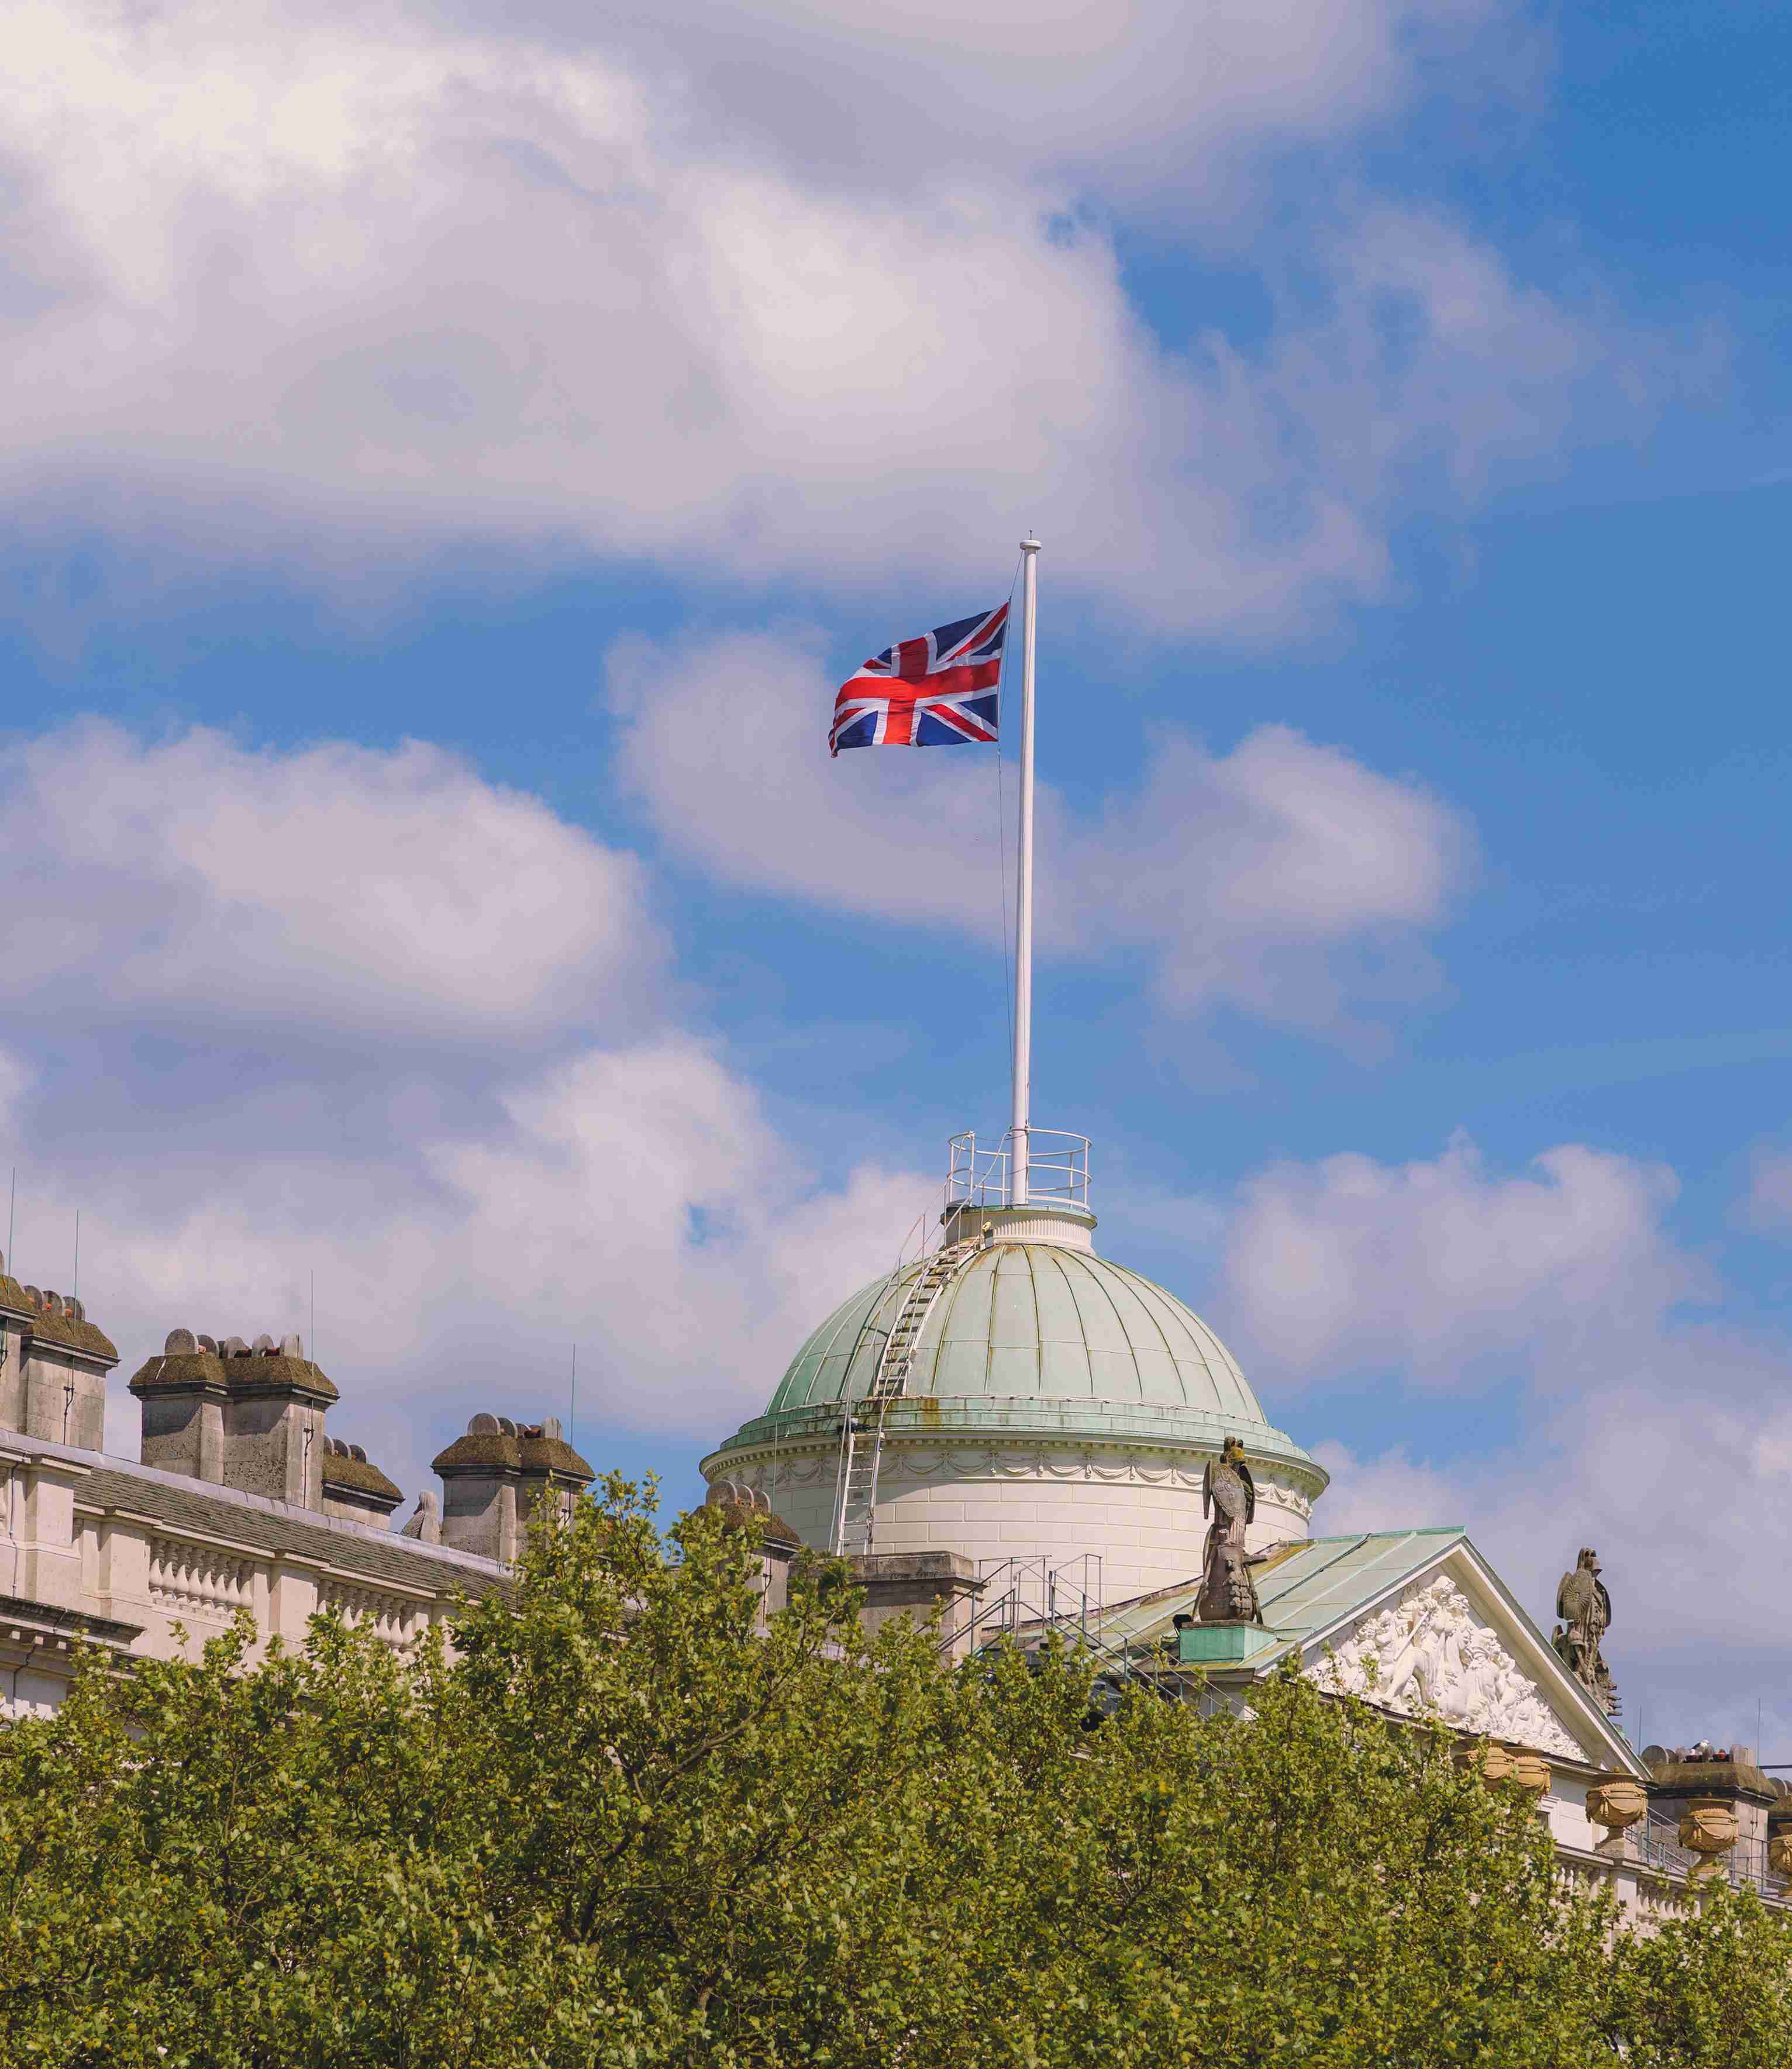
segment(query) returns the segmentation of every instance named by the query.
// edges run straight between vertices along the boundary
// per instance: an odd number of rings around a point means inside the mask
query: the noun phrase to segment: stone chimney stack
[[[230,1394],[223,1358],[214,1339],[180,1328],[168,1333],[164,1356],[149,1360],[129,1381],[129,1390],[141,1404],[141,1456],[144,1464],[218,1484],[223,1482],[223,1412]]]
[[[594,1476],[593,1468],[565,1443],[559,1419],[551,1417],[541,1424],[519,1425],[508,1418],[480,1413],[471,1418],[466,1434],[436,1457],[431,1467],[443,1481],[444,1497],[439,1528],[442,1544],[508,1563],[516,1560],[529,1520],[546,1503],[567,1509]]]
[[[403,1497],[399,1487],[369,1460],[363,1447],[337,1438],[326,1438],[322,1464],[322,1505],[326,1515],[382,1528]]]
[[[225,1484],[316,1509],[324,1508],[325,1414],[338,1397],[336,1387],[304,1357],[302,1341],[294,1334],[276,1345],[271,1336],[262,1335],[252,1346],[236,1349],[229,1363],[230,1398],[224,1414]]]
[[[163,1355],[148,1360],[129,1383],[142,1405],[141,1455],[145,1464],[315,1509],[325,1508],[325,1412],[339,1396],[332,1381],[305,1358],[300,1338],[259,1336],[253,1347],[235,1335],[220,1341],[180,1328],[169,1333]]]
[[[117,1350],[97,1328],[88,1321],[80,1300],[20,1283],[6,1274],[5,1259],[0,1257],[0,1428],[94,1451],[103,1447],[106,1376],[118,1361]]]

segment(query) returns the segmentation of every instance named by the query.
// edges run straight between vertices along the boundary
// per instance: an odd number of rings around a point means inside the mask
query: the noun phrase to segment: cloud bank
[[[1774,1698],[1763,1717],[1769,1733],[1792,1734],[1792,1716],[1771,1664],[1792,1642],[1792,1618],[1779,1577],[1792,1558],[1792,1419],[1785,1402],[1792,1345],[1778,1329],[1743,1328],[1712,1310],[1725,1290],[1707,1259],[1688,1252],[1673,1232],[1674,1173],[1581,1142],[1557,1145],[1516,1174],[1492,1170],[1465,1137],[1433,1159],[1393,1166],[1358,1154],[1272,1167],[1246,1185],[1228,1232],[1215,1316],[1276,1411],[1287,1398],[1309,1430],[1325,1418],[1327,1387],[1373,1375],[1385,1396],[1385,1426],[1398,1433],[1406,1404],[1442,1393],[1464,1410],[1496,1389],[1520,1434],[1433,1461],[1400,1440],[1365,1455],[1333,1441],[1316,1447],[1335,1478],[1314,1526],[1328,1532],[1463,1523],[1546,1630],[1557,1579],[1585,1544],[1601,1551],[1619,1618],[1607,1648],[1622,1687],[1630,1670],[1630,1727],[1669,1740],[1707,1734],[1756,1742],[1755,1694]]]
[[[108,724],[88,722],[0,749],[0,774],[12,803],[0,839],[14,884],[29,886],[9,916],[9,939],[33,973],[21,1011],[61,1013],[71,1001],[137,1025],[306,1025],[336,1034],[378,1032],[415,1041],[540,1038],[578,1022],[604,1022],[663,970],[665,945],[640,863],[557,818],[537,798],[488,783],[459,757],[416,741],[390,753],[335,741],[285,753],[252,749],[202,728],[149,745]]]
[[[252,749],[202,729],[152,743],[90,723],[8,749],[0,851],[12,985],[0,1107],[21,1178],[14,1267],[39,1283],[70,1286],[75,1210],[82,1213],[83,1292],[125,1357],[113,1394],[110,1442],[134,1452],[135,1411],[121,1381],[173,1325],[244,1333],[308,1328],[315,1284],[321,1358],[345,1394],[341,1416],[414,1487],[432,1450],[471,1409],[504,1400],[558,1406],[577,1341],[588,1424],[711,1439],[761,1403],[801,1336],[851,1287],[888,1268],[932,1184],[863,1163],[824,1185],[713,1039],[684,1021],[642,865],[432,747]]]
[[[1488,1],[1282,0],[1273,8],[1063,8],[1040,27],[1006,7],[890,18],[859,6],[577,12],[247,6],[226,14],[183,0],[146,10],[27,0],[0,93],[10,201],[0,227],[10,282],[0,319],[0,446],[15,518],[39,530],[79,523],[214,559],[273,553],[392,573],[447,541],[488,541],[536,553],[651,557],[707,581],[848,585],[954,566],[1043,512],[1079,582],[1164,627],[1263,635],[1386,586],[1390,513],[1553,463],[1562,441],[1625,433],[1672,383],[1663,348],[1598,308],[1533,286],[1437,207],[1333,178],[1274,207],[1276,154],[1370,133],[1523,20]],[[1191,251],[1190,340],[1167,347],[1139,319],[1111,231],[1085,185],[1098,165],[1116,193],[1151,189]],[[1202,238],[1215,258],[1252,269],[1271,314],[1265,334],[1240,341],[1200,271]],[[1190,203],[1225,166],[1242,182],[1218,226]]]

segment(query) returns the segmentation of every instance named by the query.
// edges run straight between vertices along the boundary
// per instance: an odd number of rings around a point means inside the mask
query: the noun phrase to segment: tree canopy
[[[1547,1834],[1525,1794],[1464,1770],[1447,1732],[1402,1726],[1281,1676],[1243,1720],[1136,1693],[1097,1719],[1085,1671],[1063,1653],[943,1665],[934,1634],[901,1622],[864,1636],[841,1568],[798,1567],[787,1608],[759,1630],[753,1544],[701,1509],[659,1535],[649,1497],[615,1479],[572,1518],[534,1532],[513,1591],[483,1601],[407,1657],[338,1618],[319,1618],[303,1651],[254,1657],[246,1622],[186,1663],[143,1662],[122,1679],[94,1662],[58,1714],[0,1731],[0,2063],[181,2068],[645,2069],[697,2063],[726,2069],[961,2069],[1133,2063],[1221,2069],[1570,2069],[1623,2060],[1645,2069],[1763,2069],[1788,2059],[1792,1936],[1751,1896],[1719,1894],[1647,1940],[1617,1934],[1605,1899],[1560,1878]]]

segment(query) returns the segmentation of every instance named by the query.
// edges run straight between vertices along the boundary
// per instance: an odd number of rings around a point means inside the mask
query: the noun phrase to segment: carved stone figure
[[[1322,1687],[1363,1696],[1384,1708],[1408,1713],[1435,1713],[1444,1721],[1476,1733],[1570,1758],[1585,1757],[1492,1629],[1479,1622],[1467,1598],[1447,1576],[1439,1576],[1394,1606],[1369,1616],[1315,1672]]]
[[[1245,1549],[1246,1529],[1255,1514],[1255,1489],[1240,1439],[1227,1437],[1218,1462],[1210,1461],[1202,1477],[1202,1513],[1211,1519],[1206,1543],[1202,1585],[1197,1605],[1202,1623],[1260,1621],[1260,1610]]]
[[[1563,1577],[1558,1589],[1555,1614],[1561,1621],[1553,1638],[1554,1648],[1572,1672],[1610,1716],[1617,1716],[1620,1707],[1618,1692],[1601,1651],[1601,1641],[1612,1619],[1609,1594],[1599,1577],[1602,1569],[1596,1551],[1585,1547],[1579,1553],[1577,1568]]]

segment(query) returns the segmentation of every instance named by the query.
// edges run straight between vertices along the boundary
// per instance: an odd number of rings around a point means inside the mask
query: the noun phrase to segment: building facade
[[[1746,1748],[1633,1749],[1616,1723],[1607,1690],[1537,1624],[1460,1528],[1428,1526],[1329,1536],[1312,1528],[1326,1472],[1267,1418],[1235,1358],[1184,1303],[1097,1251],[1085,1202],[1015,1207],[949,1205],[935,1247],[850,1297],[802,1344],[766,1406],[702,1462],[712,1502],[762,1528],[765,1612],[776,1611],[794,1559],[839,1551],[854,1558],[871,1621],[939,1611],[949,1650],[1066,1637],[1085,1649],[1108,1696],[1136,1682],[1202,1706],[1248,1707],[1252,1685],[1292,1662],[1328,1692],[1361,1697],[1394,1717],[1439,1719],[1488,1773],[1532,1789],[1566,1872],[1608,1879],[1630,1915],[1647,1920],[1714,1874],[1750,1880],[1774,1906],[1792,1904],[1792,1800]],[[569,1508],[593,1476],[555,1422],[482,1414],[432,1462],[440,1481],[394,1529],[402,1492],[359,1447],[328,1429],[339,1392],[296,1336],[218,1337],[178,1327],[129,1382],[142,1414],[140,1460],[102,1451],[106,1383],[118,1353],[76,1300],[18,1283],[0,1264],[0,1716],[45,1713],[63,1700],[84,1641],[126,1659],[190,1655],[247,1612],[257,1640],[301,1643],[314,1614],[337,1610],[402,1647],[465,1600],[504,1586],[533,1516]],[[1241,1444],[1254,1499],[1237,1532],[1251,1608],[1218,1608],[1210,1586],[1216,1517],[1208,1483],[1232,1439]]]
[[[1167,1291],[1096,1254],[1087,1197],[1018,1207],[948,1194],[936,1247],[851,1296],[802,1345],[767,1404],[702,1462],[714,1496],[769,1508],[807,1549],[852,1556],[874,1617],[936,1609],[957,1651],[993,1641],[1037,1645],[1055,1633],[1084,1649],[1110,1692],[1134,1681],[1206,1706],[1247,1707],[1252,1685],[1292,1659],[1324,1689],[1363,1698],[1394,1717],[1441,1719],[1492,1779],[1513,1777],[1533,1790],[1566,1872],[1609,1879],[1629,1916],[1647,1919],[1714,1873],[1749,1879],[1777,1907],[1792,1900],[1792,1803],[1745,1748],[1704,1749],[1699,1761],[1630,1745],[1602,1697],[1530,1616],[1460,1528],[1423,1526],[1335,1537],[1312,1533],[1328,1475],[1291,1437],[1272,1425],[1236,1361],[1202,1320]],[[1217,1613],[1206,1573],[1214,1523],[1207,1487],[1228,1438],[1241,1442],[1254,1497],[1238,1536],[1255,1614]]]
[[[361,1447],[326,1430],[338,1391],[295,1337],[217,1338],[178,1328],[129,1381],[142,1415],[141,1460],[116,1459],[102,1452],[105,1386],[118,1353],[76,1303],[13,1279],[0,1265],[0,1716],[45,1713],[63,1700],[83,1639],[125,1657],[190,1655],[247,1610],[259,1637],[301,1643],[313,1614],[336,1610],[401,1646],[467,1599],[503,1585],[529,1519],[541,1504],[566,1504],[592,1478],[553,1419],[532,1426],[484,1414],[435,1461],[444,1497],[426,1490],[401,1532],[390,1527],[402,1495]]]

